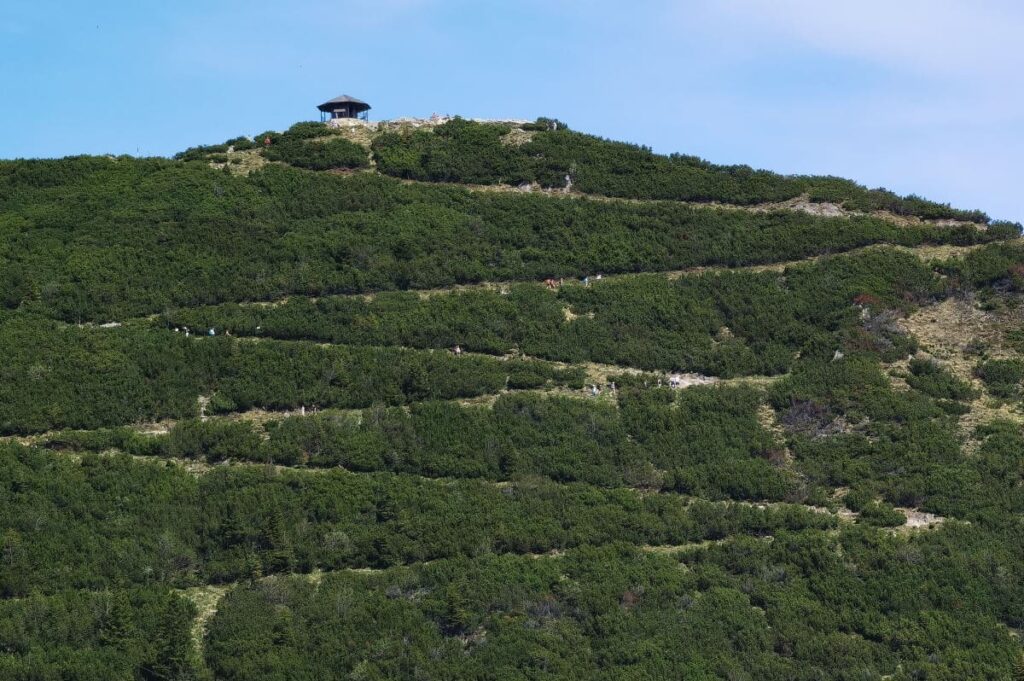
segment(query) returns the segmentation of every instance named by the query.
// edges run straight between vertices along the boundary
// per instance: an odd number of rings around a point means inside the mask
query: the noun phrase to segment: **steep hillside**
[[[669,155],[577,133],[556,121],[478,122],[453,120],[298,125],[184,152],[174,159],[90,157],[0,163],[0,677],[4,679],[864,679],[1017,679],[1024,671],[1024,243],[1019,225],[830,177],[794,177]]]

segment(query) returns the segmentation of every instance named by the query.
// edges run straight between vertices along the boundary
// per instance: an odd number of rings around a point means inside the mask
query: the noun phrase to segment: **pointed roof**
[[[337,105],[346,104],[352,105],[352,109],[360,111],[368,110],[372,107],[367,103],[347,95],[341,95],[325,102],[317,107],[319,110],[327,112],[333,110]]]

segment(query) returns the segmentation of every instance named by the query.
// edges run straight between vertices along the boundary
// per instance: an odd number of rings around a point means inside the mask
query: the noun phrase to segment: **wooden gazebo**
[[[343,95],[325,102],[317,107],[321,113],[321,122],[328,119],[345,118],[359,118],[365,120],[367,119],[367,113],[371,106],[367,103],[347,95]]]

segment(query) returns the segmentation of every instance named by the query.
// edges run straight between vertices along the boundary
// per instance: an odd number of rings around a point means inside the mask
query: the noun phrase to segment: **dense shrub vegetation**
[[[385,132],[372,143],[376,172],[332,172],[366,168],[372,152],[315,122],[183,152],[177,159],[85,158],[0,163],[0,678],[20,681],[386,679],[752,679],[815,681],[1024,678],[1019,630],[1024,629],[1024,393],[1024,253],[1015,224],[959,225],[688,206],[676,200],[753,204],[805,196],[858,211],[986,222],[986,216],[829,178],[786,177],[600,140],[543,119],[520,129],[456,120],[429,131]],[[969,306],[993,328],[949,328],[947,345],[908,332],[943,322],[935,310]],[[448,187],[441,182],[572,184],[573,197]],[[932,262],[902,248],[926,245],[978,246]],[[698,372],[729,380],[685,389],[671,372]],[[579,197],[580,192],[639,200],[623,201]]]
[[[944,263],[943,270],[952,280],[967,289],[996,286],[1009,290],[1024,291],[1024,246],[1019,242],[1006,244],[993,244],[988,247],[969,253],[965,257]]]
[[[582,277],[589,274],[674,269],[703,265],[737,265],[779,262],[881,242],[905,244],[936,243],[970,244],[1006,237],[968,227],[901,227],[873,218],[836,219],[781,212],[764,214],[673,205],[561,200],[543,196],[472,193],[458,188],[404,184],[365,173],[349,178],[273,165],[244,178],[199,165],[152,159],[75,158],[58,161],[0,162],[0,302],[5,307],[36,311],[71,322],[104,321],[163,311],[170,307],[277,298],[291,293],[320,295],[378,290],[440,287],[485,280],[540,280],[552,276]]]
[[[299,124],[295,125],[283,134],[264,135],[263,140],[271,140],[261,152],[269,160],[283,162],[296,167],[315,170],[349,169],[362,168],[369,165],[368,152],[361,146],[341,137],[321,137],[329,133],[329,128],[318,124]]]
[[[1007,359],[1005,360],[989,360],[980,365],[977,372],[979,377],[984,381],[988,390],[997,397],[1010,398],[1024,396],[1024,359]]]
[[[534,388],[550,384],[582,386],[582,372],[530,361],[455,356],[393,348],[323,347],[307,343],[253,342],[223,337],[206,337],[128,328],[103,329],[62,327],[53,322],[10,315],[0,327],[0,352],[6,359],[0,384],[0,433],[23,433],[58,428],[95,428],[166,418],[196,416],[200,394],[209,398],[208,411],[213,413],[253,408],[290,409],[307,406],[360,408],[374,404],[401,404],[411,401],[479,396],[505,389]]]
[[[285,162],[296,167],[314,170],[347,169],[364,167],[368,165],[368,158],[365,150],[352,142],[341,138],[332,139],[321,142],[317,141],[293,141],[284,138],[267,148],[264,153],[267,158]]]
[[[813,200],[839,203],[850,209],[862,211],[886,210],[899,215],[987,222],[989,217],[979,211],[961,211],[914,196],[902,197],[885,190],[868,190],[850,181],[832,177],[784,176],[743,166],[716,166],[693,156],[654,154],[647,148],[577,133],[565,128],[535,132],[529,142],[519,145],[504,140],[511,126],[455,119],[431,130],[386,133],[374,139],[373,150],[380,172],[408,179],[486,184],[536,182],[545,187],[567,187],[587,193],[626,198],[683,200],[699,202],[714,201],[744,205],[788,200],[807,193]]]
[[[901,393],[894,390],[879,369],[876,362],[862,355],[836,362],[810,361],[798,365],[795,372],[773,386],[770,397],[773,406],[780,411],[780,420],[793,435],[794,452],[811,481],[831,487],[848,487],[870,498],[877,494],[897,506],[916,507],[961,519],[982,520],[1004,527],[1007,518],[1024,511],[1024,490],[1017,483],[1021,477],[1020,454],[1002,440],[999,447],[986,441],[982,458],[962,457],[954,417],[946,413],[938,402],[919,392]],[[1016,442],[1023,442],[1018,428]]]
[[[778,536],[773,542],[743,540],[675,555],[648,555],[623,546],[574,550],[561,557],[536,560],[490,556],[475,560],[456,560],[375,574],[332,575],[316,586],[301,578],[260,583],[232,591],[210,626],[209,657],[212,669],[224,679],[324,678],[339,673],[368,678],[549,678],[580,679],[648,678],[804,680],[866,678],[952,678],[959,674],[1009,678],[1015,644],[987,608],[1012,594],[976,573],[979,563],[943,551],[953,537],[877,541],[865,532],[844,532],[835,540],[817,532]],[[955,619],[943,611],[969,590],[988,606],[963,606]]]
[[[910,363],[911,374],[907,379],[908,384],[912,387],[935,398],[953,400],[964,400],[969,399],[973,396],[974,392],[968,383],[958,378],[935,361],[914,358]]]
[[[354,169],[369,166],[369,157],[366,149],[346,139],[332,135],[333,130],[323,124],[313,123],[297,123],[282,134],[270,131],[258,135],[253,139],[242,137],[236,138],[219,145],[209,145],[191,148],[176,155],[174,159],[188,161],[208,161],[224,163],[228,158],[225,152],[234,151],[246,151],[256,148],[268,160],[282,162],[296,167],[315,170]]]
[[[193,679],[197,667],[190,634],[195,613],[194,605],[163,588],[150,588],[107,590],[96,592],[72,591],[46,596],[35,594],[16,600],[0,600],[0,677],[11,680],[44,679],[82,679],[112,681],[132,681],[138,679]]]
[[[230,305],[176,310],[165,314],[161,326],[222,327],[238,335],[258,335],[361,345],[390,345],[430,348],[460,347],[477,352],[500,354],[517,351],[533,356],[569,362],[591,361],[650,369],[693,371],[722,376],[786,372],[797,352],[814,338],[852,328],[858,317],[853,302],[868,297],[879,310],[925,301],[942,293],[940,282],[917,258],[899,252],[878,250],[787,269],[784,273],[727,272],[669,280],[663,276],[632,277],[591,282],[589,287],[569,283],[552,292],[539,285],[515,285],[505,292],[481,289],[423,298],[411,293],[382,294],[371,300],[355,297],[290,300],[275,306]]]
[[[315,568],[380,567],[452,556],[536,552],[621,541],[658,545],[717,539],[739,533],[766,535],[779,531],[831,527],[835,519],[792,504],[768,507],[688,500],[672,494],[641,495],[634,491],[553,482],[527,477],[503,486],[476,480],[426,480],[416,476],[385,474],[360,475],[344,471],[279,473],[258,468],[223,468],[197,479],[176,466],[162,467],[121,457],[85,456],[80,463],[57,459],[41,451],[3,446],[0,477],[10,499],[0,510],[5,561],[0,568],[0,595],[6,597],[76,588],[100,589],[122,585],[160,583],[182,586],[209,581],[218,582],[293,570],[307,572]]]
[[[435,477],[478,477],[501,481],[539,474],[561,482],[583,482],[604,487],[632,487],[668,490],[714,499],[763,499],[792,501],[802,496],[796,480],[778,467],[777,453],[780,446],[756,419],[760,394],[748,388],[697,388],[683,392],[626,390],[621,398],[622,410],[597,400],[542,397],[528,394],[503,396],[490,408],[437,402],[416,404],[409,410],[374,408],[357,413],[327,413],[316,416],[294,416],[266,424],[266,439],[252,423],[218,420],[186,420],[178,422],[166,437],[140,436],[127,429],[61,433],[48,438],[46,447],[101,451],[114,448],[138,455],[185,457],[214,462],[230,459],[319,468],[339,466],[359,472],[388,471]]]
[[[252,149],[256,147],[257,143],[253,140],[247,137],[242,136],[229,140],[222,144],[197,146],[175,155],[174,159],[188,161],[203,161],[210,160],[211,156],[216,155],[222,155],[232,150],[237,151],[244,151]]]

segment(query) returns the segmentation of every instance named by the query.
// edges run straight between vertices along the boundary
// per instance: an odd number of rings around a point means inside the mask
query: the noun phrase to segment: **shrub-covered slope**
[[[546,119],[527,125],[454,121],[418,128],[387,124],[338,129],[310,123],[186,151],[175,159],[93,158],[0,162],[0,679],[627,679],[1016,679],[1024,669],[1024,250],[1017,225],[832,178],[789,177],[673,156],[580,134]]]

